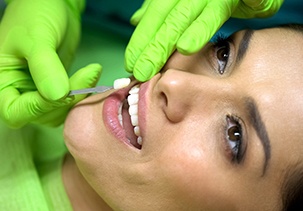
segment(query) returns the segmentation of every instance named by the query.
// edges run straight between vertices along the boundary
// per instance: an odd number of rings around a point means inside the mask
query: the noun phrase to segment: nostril
[[[160,95],[164,102],[164,106],[167,107],[168,105],[168,101],[167,97],[163,91]]]
[[[166,118],[171,122],[173,123],[177,123],[182,121],[186,115],[188,108],[187,104],[178,101],[181,99],[175,101],[174,97],[170,98],[170,96],[165,94],[163,91],[162,93],[160,93],[162,109]]]
[[[188,82],[188,77],[184,77],[184,72],[179,71],[171,69],[168,69],[162,76],[158,82],[157,87],[159,102],[162,109],[167,119],[171,122],[176,123],[182,121],[185,116],[187,110],[189,105],[187,101],[189,97],[188,94],[190,90],[187,89],[189,81]]]

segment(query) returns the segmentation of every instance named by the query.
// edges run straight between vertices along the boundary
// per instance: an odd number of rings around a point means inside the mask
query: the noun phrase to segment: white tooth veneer
[[[119,78],[121,79],[116,79],[114,82],[114,89],[120,89],[125,87],[129,85],[131,81],[130,78]]]
[[[139,126],[135,126],[134,128],[134,132],[136,136],[140,136],[140,131]]]
[[[129,105],[133,105],[138,103],[139,95],[137,94],[132,94],[130,95],[129,95],[127,99],[129,104]]]
[[[138,126],[138,115],[131,115],[131,122],[133,126]]]
[[[129,94],[138,94],[139,92],[139,85],[137,85],[133,87],[129,92]]]
[[[142,137],[139,136],[137,139],[137,143],[140,145],[142,145]]]
[[[136,85],[129,90],[129,96],[127,97],[127,101],[129,105],[128,113],[129,113],[132,126],[133,126],[134,133],[137,137],[137,142],[141,147],[143,141],[141,136],[140,135],[140,128],[138,124],[138,109],[139,91],[139,85]],[[122,104],[121,103],[118,113],[118,118],[123,128]],[[130,140],[129,141],[130,143]]]
[[[130,115],[134,115],[138,113],[138,104],[132,104],[134,105],[130,105],[129,109],[129,113]]]

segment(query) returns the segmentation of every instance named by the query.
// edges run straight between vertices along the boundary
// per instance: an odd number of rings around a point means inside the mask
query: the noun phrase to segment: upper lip
[[[157,82],[160,78],[161,74],[159,73],[156,75],[150,80],[146,82],[140,84],[139,96],[138,109],[138,113],[140,132],[140,136],[143,138],[142,147],[146,141],[147,123],[147,112],[150,108],[150,103],[152,103],[152,101],[151,96]]]

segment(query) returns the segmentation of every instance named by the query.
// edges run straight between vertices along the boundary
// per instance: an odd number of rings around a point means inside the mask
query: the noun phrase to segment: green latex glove
[[[17,128],[29,123],[37,123],[50,126],[57,126],[63,122],[68,111],[73,105],[86,97],[86,95],[79,95],[55,101],[48,100],[41,96],[36,87],[28,70],[27,69],[26,62],[27,61],[12,57],[0,55],[0,116],[9,127]],[[79,70],[70,78],[69,83],[72,89],[80,89],[95,86],[99,79],[101,72],[101,66],[97,64],[91,64]]]
[[[26,60],[32,77],[37,88],[42,96],[50,100],[57,100],[65,97],[70,90],[68,76],[65,70],[71,62],[80,38],[80,14],[84,6],[84,0],[7,0],[8,4],[0,24],[0,55],[11,56]]]
[[[223,24],[231,17],[243,18],[266,17],[273,15],[278,11],[284,0],[189,0],[145,0],[142,6],[132,17],[131,23],[137,26],[130,40],[125,53],[125,66],[126,70],[133,73],[136,79],[143,81],[150,79],[153,76],[161,69],[171,54],[176,49],[181,53],[186,55],[194,53],[200,50],[211,38]]]

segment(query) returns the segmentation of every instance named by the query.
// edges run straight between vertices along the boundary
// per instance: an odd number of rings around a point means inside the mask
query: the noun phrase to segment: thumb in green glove
[[[30,2],[26,0],[9,0],[0,25],[0,54],[5,55],[11,55],[15,57],[24,59],[27,61],[30,72],[36,86],[44,98],[51,100],[57,100],[65,97],[70,89],[68,77],[66,70],[70,64],[79,41],[80,33],[80,14],[84,5],[84,0],[53,0],[49,1],[41,0],[31,0]]]
[[[52,126],[57,126],[63,122],[68,111],[74,104],[86,97],[86,95],[83,95],[75,97],[70,97],[56,101],[50,101],[41,96],[37,90],[28,71],[26,71],[26,66],[24,60],[22,60],[7,56],[1,56],[0,61],[0,116],[8,126],[15,128],[21,127],[26,124],[32,122]],[[93,64],[81,69],[72,76],[70,80],[71,87],[75,89],[86,88],[93,86],[97,83],[101,72],[101,65]]]
[[[86,88],[95,87],[99,80],[101,73],[102,67],[98,64],[91,64],[77,71],[70,79],[70,86],[72,90],[74,90]],[[42,115],[40,115],[37,119],[32,122],[37,123],[41,126],[41,124],[49,126],[57,126],[61,124],[65,119],[70,109],[76,104],[88,96],[90,94],[84,94],[80,95],[76,95],[71,98],[75,98],[70,103],[61,107],[59,107],[51,111],[47,112]],[[67,101],[69,101],[68,98]]]
[[[228,18],[233,17],[246,18],[261,17],[265,17],[275,14],[283,3],[283,0],[213,0],[169,0],[165,1],[159,0],[146,0],[140,9],[134,15],[131,20],[131,23],[138,24],[130,40],[125,53],[125,66],[126,70],[133,73],[136,79],[143,81],[150,79],[153,76],[161,69],[171,54],[176,49],[183,54],[191,54],[200,50],[212,37]]]

